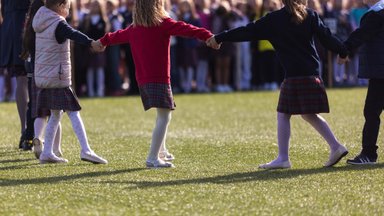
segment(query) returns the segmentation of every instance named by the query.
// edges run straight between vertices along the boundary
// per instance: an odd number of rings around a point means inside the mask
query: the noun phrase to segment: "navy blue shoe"
[[[377,158],[371,158],[363,154],[361,154],[357,155],[354,159],[348,159],[347,162],[348,164],[355,165],[361,165],[372,164],[376,164],[377,160]]]

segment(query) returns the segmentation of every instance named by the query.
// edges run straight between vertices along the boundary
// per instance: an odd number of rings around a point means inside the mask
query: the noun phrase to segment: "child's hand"
[[[96,52],[102,52],[104,51],[106,47],[102,45],[100,41],[98,40],[96,41],[92,41],[91,45],[91,49]]]
[[[340,65],[344,64],[349,61],[349,57],[348,56],[344,58],[341,58],[338,54],[337,59],[337,63]]]
[[[212,48],[215,49],[220,49],[221,44],[218,44],[216,41],[214,36],[212,36],[212,37],[206,40],[206,44],[207,46]]]

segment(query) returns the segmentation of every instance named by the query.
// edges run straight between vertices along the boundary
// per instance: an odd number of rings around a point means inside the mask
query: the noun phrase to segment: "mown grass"
[[[19,124],[15,103],[0,103],[0,215],[384,215],[384,164],[380,162],[384,152],[379,148],[379,164],[370,166],[347,166],[344,159],[335,168],[322,168],[323,163],[327,160],[329,151],[326,143],[310,126],[298,117],[292,117],[291,158],[293,169],[266,171],[257,169],[257,165],[274,159],[277,153],[276,134],[276,108],[279,92],[251,92],[246,93],[194,95],[175,95],[177,108],[173,115],[168,134],[167,146],[177,159],[173,162],[177,168],[156,170],[145,169],[144,163],[148,150],[156,114],[154,110],[144,112],[139,97],[92,99],[81,99],[83,118],[92,148],[110,161],[108,165],[95,165],[80,161],[79,156],[80,148],[67,117],[63,118],[63,154],[70,162],[66,165],[40,165],[32,153],[18,151],[17,146],[19,135]],[[350,158],[360,151],[361,133],[364,120],[362,113],[366,89],[352,89],[328,90],[331,112],[324,115],[337,137],[350,149]],[[383,136],[379,136],[378,145],[383,146]]]

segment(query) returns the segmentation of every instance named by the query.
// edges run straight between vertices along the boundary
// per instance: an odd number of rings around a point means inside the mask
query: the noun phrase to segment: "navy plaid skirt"
[[[70,87],[66,87],[68,88],[61,88],[43,89],[39,89],[37,93],[37,109],[62,110],[67,111],[77,111],[81,110],[81,106],[80,105],[77,97]]]
[[[329,105],[327,96],[324,85],[322,79],[316,76],[308,76],[310,77],[305,77],[289,78],[285,79],[281,85],[280,95],[277,110],[278,112],[290,114],[310,114],[325,113],[329,113]]]
[[[150,83],[139,86],[139,89],[145,112],[146,111],[151,108],[166,108],[172,110],[174,110],[176,106],[174,102],[173,96],[170,84],[156,83]]]
[[[30,92],[31,98],[30,97],[31,107],[31,114],[32,118],[43,117],[50,116],[50,111],[49,109],[41,108],[39,109],[37,105],[37,97],[39,90],[41,89],[36,86],[34,76],[32,76],[31,79],[31,94]]]

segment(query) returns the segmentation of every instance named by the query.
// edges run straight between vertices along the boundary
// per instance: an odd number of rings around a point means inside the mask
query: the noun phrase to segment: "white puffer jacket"
[[[55,36],[55,31],[60,21],[66,20],[55,12],[43,6],[37,12],[33,20],[32,26],[36,34],[36,40],[35,73],[34,72],[35,78],[36,86],[40,88],[63,88],[71,86],[71,72],[70,49],[70,43],[68,39],[62,44],[58,43]]]

